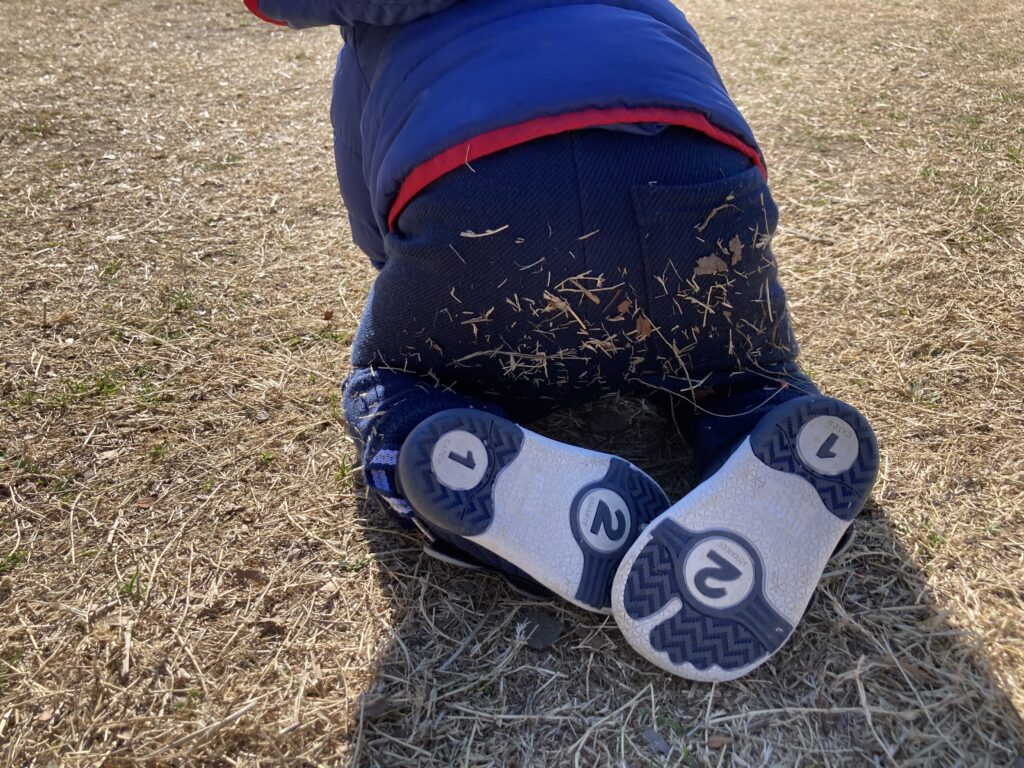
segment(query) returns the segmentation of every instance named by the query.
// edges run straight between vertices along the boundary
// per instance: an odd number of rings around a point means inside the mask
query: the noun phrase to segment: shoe
[[[611,584],[619,561],[643,528],[670,505],[667,496],[649,476],[620,458],[557,442],[529,431],[505,419],[473,409],[456,409],[435,414],[417,426],[405,441],[399,453],[397,475],[400,491],[417,515],[433,527],[461,537],[508,562],[551,591],[578,606],[600,612],[609,613]]]
[[[612,586],[612,612],[629,645],[655,665],[692,681],[717,682],[740,678],[766,661],[785,643],[802,617],[826,565],[867,500],[879,470],[876,439],[866,420],[852,407],[834,399],[812,396],[793,399],[768,413],[717,472],[650,524],[624,556]]]

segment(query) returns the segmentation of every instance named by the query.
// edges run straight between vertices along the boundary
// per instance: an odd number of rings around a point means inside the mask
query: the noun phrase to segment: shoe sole
[[[398,475],[401,492],[416,512],[430,524],[471,541],[516,566],[556,594],[584,608],[609,613],[611,583],[621,558],[643,528],[670,505],[667,496],[649,476],[620,458],[564,444],[530,432],[509,421],[484,412],[460,409],[439,413],[425,420],[410,434],[399,453]]]
[[[875,436],[866,420],[850,406],[833,399],[815,396],[795,399],[770,412],[714,475],[653,522],[625,555],[612,586],[612,612],[629,645],[654,664],[681,677],[704,682],[728,681],[749,673],[781,648],[801,619],[827,563],[843,535],[868,498],[879,468]]]

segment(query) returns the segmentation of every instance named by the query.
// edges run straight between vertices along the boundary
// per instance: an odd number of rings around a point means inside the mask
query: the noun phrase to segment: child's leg
[[[653,323],[677,329],[656,343],[656,354],[669,362],[662,375],[644,382],[678,401],[676,412],[690,410],[701,484],[648,527],[623,559],[613,586],[613,612],[628,641],[642,655],[663,668],[690,679],[718,681],[740,677],[767,660],[788,639],[803,614],[832,551],[866,501],[878,469],[877,447],[870,426],[852,406],[821,396],[795,363],[797,350],[770,245],[778,215],[764,180],[748,174],[707,189],[703,213],[684,190],[667,200],[649,200],[648,267],[662,268],[673,253],[709,254],[673,267],[685,279],[668,283],[672,305],[653,303]]]
[[[668,507],[668,499],[652,480],[623,460],[546,439],[500,417],[501,407],[447,390],[411,374],[366,367],[356,369],[344,385],[345,416],[362,449],[365,481],[406,524],[414,523],[432,539],[432,547],[458,559],[501,571],[517,585],[536,591],[535,581],[585,608],[607,609],[610,583],[621,556],[643,526]]]
[[[584,347],[577,319],[587,313],[579,293],[563,293],[559,284],[587,270],[583,237],[589,231],[580,217],[573,144],[568,137],[554,137],[490,156],[444,177],[412,200],[399,219],[399,229],[384,240],[388,258],[371,291],[352,350],[353,373],[344,387],[346,419],[363,442],[367,481],[408,519],[408,503],[395,487],[394,467],[399,449],[413,428],[430,416],[448,409],[476,407],[526,423],[558,407],[581,403],[607,393],[614,378],[609,356],[595,347]]]

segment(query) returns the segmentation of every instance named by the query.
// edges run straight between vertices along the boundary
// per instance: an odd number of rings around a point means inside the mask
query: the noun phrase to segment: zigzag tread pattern
[[[676,594],[673,559],[671,553],[661,544],[653,540],[646,544],[634,561],[626,582],[624,593],[624,606],[629,616],[635,620],[640,620],[654,614],[669,602]]]
[[[874,483],[878,469],[878,457],[870,428],[862,416],[851,407],[840,404],[836,401],[824,401],[816,399],[815,403],[803,404],[777,422],[773,428],[757,429],[751,439],[751,447],[757,457],[767,465],[780,471],[798,475],[811,483],[828,509],[840,519],[851,520],[862,508]],[[859,438],[859,448],[857,460],[851,468],[835,478],[825,477],[807,469],[799,459],[794,445],[799,429],[812,418],[821,415],[836,416],[851,424]]]
[[[415,509],[433,522],[456,534],[463,536],[478,535],[489,527],[494,516],[494,507],[491,490],[496,475],[514,459],[521,449],[523,437],[518,428],[504,428],[494,416],[469,412],[460,412],[456,414],[444,414],[439,418],[429,419],[418,427],[416,431],[423,430],[402,451],[413,448],[412,477],[402,476],[404,490],[409,491],[413,484],[421,491]],[[481,437],[487,446],[489,463],[487,476],[476,488],[465,491],[452,490],[437,481],[432,468],[432,450],[437,441],[445,434],[456,429],[461,429]],[[443,522],[436,519],[439,511],[445,516]]]
[[[682,602],[682,609],[650,630],[649,639],[652,648],[667,654],[675,665],[690,664],[702,671],[714,666],[729,670],[747,666],[765,657],[780,645],[784,637],[770,637],[767,641],[746,626],[749,621],[755,626],[774,627],[781,623],[786,630],[793,631],[767,605],[756,601],[748,602],[743,622],[734,619],[706,614],[691,602],[688,594],[681,592],[675,572],[676,554],[685,550],[693,536],[672,521],[666,519],[652,531],[652,537],[633,562],[625,587],[624,606],[631,619],[640,620],[652,615],[678,596]]]
[[[748,666],[767,655],[769,651],[757,638],[740,623],[706,616],[684,600],[682,609],[677,613],[651,630],[650,637],[652,647],[667,654],[676,665],[687,663],[704,671],[714,665],[727,670]]]
[[[669,500],[662,489],[654,482],[640,473],[630,468],[626,484],[629,492],[629,498],[633,501],[636,512],[636,521],[639,528],[649,523],[667,509],[670,504]]]

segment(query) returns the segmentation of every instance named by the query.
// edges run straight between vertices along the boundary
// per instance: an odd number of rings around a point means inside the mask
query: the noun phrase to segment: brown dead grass
[[[336,388],[371,272],[352,245],[335,191],[326,108],[337,38],[331,31],[293,34],[256,25],[232,3],[106,3],[6,1],[0,7],[0,611],[0,761],[5,765],[711,765],[1020,765],[1024,733],[1024,447],[1024,5],[985,0],[969,10],[954,2],[692,2],[686,6],[767,150],[785,228],[777,243],[808,366],[827,389],[866,410],[885,450],[883,473],[853,549],[826,573],[817,607],[769,666],[733,685],[696,686],[660,673],[626,650],[611,623],[556,604],[543,606],[566,622],[566,635],[548,652],[531,651],[522,640],[524,602],[497,581],[461,573],[422,557],[418,542],[362,503],[353,475],[354,453],[338,420]],[[544,428],[590,445],[615,448],[648,468],[677,495],[687,488],[686,453],[662,417],[629,401],[558,415]]]

